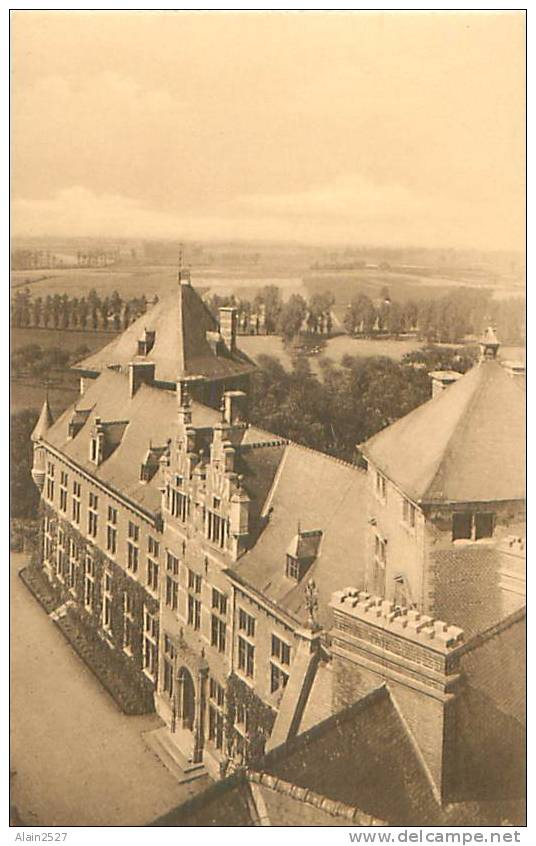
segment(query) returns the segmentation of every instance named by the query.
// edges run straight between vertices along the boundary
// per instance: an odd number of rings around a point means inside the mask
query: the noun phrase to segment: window
[[[271,651],[272,657],[277,659],[278,662],[284,665],[290,665],[290,645],[284,641],[280,639],[277,635],[273,634],[272,637],[272,644]]]
[[[376,477],[375,482],[376,494],[379,499],[384,502],[386,501],[387,491],[387,485],[385,476],[380,472],[376,470]]]
[[[87,554],[84,564],[84,603],[85,607],[89,612],[93,609],[95,594],[95,586],[94,581],[95,575],[94,562],[91,556]]]
[[[208,716],[209,728],[209,739],[217,749],[223,749],[224,739],[224,717],[225,695],[224,689],[212,676],[209,680],[209,712]]]
[[[172,700],[174,693],[174,669],[176,652],[172,642],[168,635],[164,635],[164,642],[163,669],[163,692]]]
[[[188,571],[188,589],[196,593],[201,593],[202,580],[201,576],[190,569]]]
[[[254,674],[254,646],[242,637],[238,636],[238,668],[247,676],[253,678]]]
[[[286,576],[295,580],[299,582],[300,576],[300,567],[298,559],[291,555],[287,554],[286,565]]]
[[[66,569],[65,534],[62,529],[58,529],[58,536],[57,534],[58,541],[56,559],[56,574],[59,580],[63,582]]]
[[[76,577],[79,553],[74,539],[71,539],[69,543],[69,557],[67,577],[67,585],[70,591],[74,594],[76,593]]]
[[[211,614],[211,645],[217,648],[218,652],[223,653],[225,652],[226,644],[226,625],[225,621],[219,618],[216,614]]]
[[[201,603],[199,599],[191,594],[188,594],[188,625],[192,626],[196,630],[200,630],[201,614]]]
[[[127,544],[127,569],[133,573],[137,573],[139,560],[139,548],[129,541]]]
[[[212,542],[216,544],[221,548],[225,547],[228,534],[228,522],[224,517],[212,510],[206,509],[205,526],[206,537]],[[218,503],[218,508],[220,507]]]
[[[54,497],[54,484],[55,466],[51,461],[47,462],[46,481],[46,496],[49,501],[53,501]]]
[[[212,592],[211,638],[211,645],[216,647],[220,653],[224,653],[226,646],[226,632],[227,596],[217,589],[213,587]]]
[[[239,610],[239,629],[244,632],[248,637],[253,638],[255,635],[255,618],[249,614],[241,607]]]
[[[103,592],[102,615],[102,622],[103,628],[106,632],[111,633],[112,619],[112,573],[106,569],[103,576]]]
[[[175,486],[168,484],[166,488],[166,506],[171,515],[179,519],[183,522],[187,521],[190,514],[190,498],[188,494],[178,489],[182,487],[184,479],[180,476],[175,476]]]
[[[176,612],[178,610],[179,574],[179,560],[168,551],[166,558],[166,578],[165,601],[166,605]]]
[[[159,543],[149,535],[148,540],[147,573],[147,586],[151,591],[155,593],[158,591],[159,579],[159,565],[157,560],[159,553]]]
[[[147,608],[144,608],[144,627],[143,650],[143,667],[145,672],[154,680],[156,676],[157,658],[157,650],[158,624],[156,615],[151,614]]]
[[[415,528],[416,516],[416,508],[414,504],[405,498],[403,500],[403,510],[402,518],[404,523],[411,528]]]
[[[227,610],[227,596],[214,587],[212,593],[212,608],[216,610],[220,614],[225,617]]]
[[[52,522],[48,516],[45,516],[44,521],[44,562],[46,567],[50,569],[52,563],[53,549],[53,529]]]
[[[63,513],[67,512],[68,486],[68,475],[65,471],[61,471],[60,478],[60,509]]]
[[[97,534],[98,526],[98,496],[90,491],[89,496],[88,525],[88,533],[90,537],[95,538]]]
[[[488,512],[479,512],[473,514],[469,512],[455,512],[452,516],[452,539],[457,540],[461,539],[476,540],[492,537],[494,530],[495,517],[494,513]]]
[[[123,598],[123,649],[128,655],[132,655],[133,651],[134,635],[134,608],[133,597],[126,591]]]
[[[286,687],[289,677],[287,673],[278,666],[272,662],[270,663],[271,677],[270,689],[272,693],[282,688]]]
[[[117,544],[117,509],[111,506],[108,506],[108,511],[107,516],[108,520],[107,525],[106,549],[112,556],[116,554]]]
[[[453,514],[452,521],[452,540],[465,539],[471,539],[472,531],[472,517],[470,513],[466,512],[458,512]]]
[[[139,558],[139,549],[137,545],[139,538],[139,526],[129,520],[128,529],[127,554],[127,569],[134,574],[138,572]]]
[[[74,480],[73,485],[72,517],[73,522],[79,525],[80,523],[80,516],[81,484]]]
[[[273,693],[277,690],[285,687],[288,681],[289,675],[288,671],[283,668],[290,666],[290,661],[291,649],[290,645],[274,634],[272,634],[271,645],[271,653],[272,659],[270,663],[271,683],[271,692]]]
[[[494,526],[494,513],[478,513],[474,515],[475,535],[475,540],[478,540],[482,538],[488,538],[493,536]]]

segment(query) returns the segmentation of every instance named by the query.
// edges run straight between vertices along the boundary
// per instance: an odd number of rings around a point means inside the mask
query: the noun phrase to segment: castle
[[[483,338],[481,361],[466,375],[433,373],[434,397],[359,447],[363,462],[353,465],[305,448],[248,424],[248,384],[255,365],[238,349],[236,310],[222,307],[218,323],[193,289],[188,270],[181,269],[174,295],[159,302],[115,340],[76,366],[80,376],[80,400],[54,421],[46,401],[33,434],[33,477],[42,494],[42,523],[39,564],[54,592],[100,637],[163,720],[154,745],[192,779],[206,771],[229,791],[257,791],[278,781],[346,805],[352,814],[396,824],[412,818],[406,806],[386,807],[369,791],[373,772],[393,750],[381,736],[391,726],[424,785],[437,822],[451,802],[461,809],[494,793],[481,777],[492,750],[510,781],[524,717],[522,650],[524,646],[525,411],[522,379],[500,362],[498,341],[490,329]],[[329,756],[344,725],[362,751],[376,730],[375,753],[348,796]],[[329,780],[311,785],[316,765],[292,764],[295,758],[320,748],[330,736],[324,763]],[[482,819],[499,821],[518,812],[500,807],[497,790]]]

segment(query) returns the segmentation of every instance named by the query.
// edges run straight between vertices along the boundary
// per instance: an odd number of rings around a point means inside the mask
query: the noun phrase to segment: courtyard
[[[12,802],[22,823],[29,826],[142,825],[165,813],[204,787],[205,779],[181,786],[146,745],[143,734],[161,726],[158,716],[125,717],[95,678],[71,649],[61,633],[16,575],[28,561],[24,555],[11,555],[11,650],[10,671],[11,693],[11,740]]]

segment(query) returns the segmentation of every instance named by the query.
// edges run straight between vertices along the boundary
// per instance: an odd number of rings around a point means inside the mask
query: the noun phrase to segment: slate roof
[[[156,364],[155,377],[157,381],[172,384],[182,377],[191,376],[203,376],[214,379],[221,379],[241,375],[252,371],[254,366],[250,359],[238,349],[233,354],[222,348],[217,354],[207,337],[207,332],[218,332],[218,323],[197,293],[189,284],[178,285],[172,295],[164,298],[134,322],[116,339],[74,366],[78,370],[95,373],[102,372],[111,365],[118,365],[124,369],[132,361],[150,361]],[[143,338],[146,329],[154,333],[154,344],[146,356],[138,356],[138,341]]]
[[[166,446],[167,440],[176,436],[178,421],[176,392],[142,384],[131,399],[129,392],[129,380],[125,374],[106,370],[96,379],[89,382],[85,394],[47,429],[44,440],[102,483],[126,497],[153,515],[160,511],[161,499],[157,475],[147,482],[140,482],[140,468],[146,457],[150,445],[157,449]],[[121,435],[114,442],[114,449],[99,466],[90,461],[90,437],[98,417],[111,435]],[[208,406],[192,402],[194,425],[201,427],[213,427],[220,419],[220,414]],[[274,441],[274,436],[252,427],[247,427],[240,436],[242,443],[264,443]],[[69,438],[69,422],[73,418],[79,422],[80,427],[74,437]],[[265,480],[257,483],[259,487],[270,483]]]
[[[315,581],[319,603],[319,623],[327,623],[329,612],[327,607],[333,591],[352,583],[360,583],[364,574],[365,562],[364,538],[367,515],[365,508],[367,479],[362,470],[326,455],[290,442],[280,449],[280,461],[273,478],[273,484],[264,504],[261,515],[262,529],[254,546],[242,556],[230,571],[231,575],[250,586],[296,618],[304,622],[308,616],[305,604],[304,586],[311,578]],[[322,532],[315,559],[299,583],[286,575],[286,554],[297,533],[298,521],[302,531],[317,530]]]
[[[153,827],[234,826],[378,826],[386,823],[341,802],[332,800],[266,773],[251,771],[240,772],[214,785],[151,823]]]
[[[435,797],[414,746],[394,705],[387,687],[381,686],[347,708],[274,750],[257,763],[256,768],[331,799],[360,809],[362,813],[386,820],[389,825],[480,825],[523,824],[525,812],[523,780],[517,773],[522,761],[516,755],[507,767],[504,759],[494,760],[495,743],[487,744],[488,760],[484,763],[480,757],[478,770],[471,771],[472,781],[469,785],[463,777],[468,763],[462,759],[458,771],[465,790],[459,800],[440,807]],[[466,719],[460,745],[465,748],[469,735],[475,737],[475,713],[477,720],[490,719],[489,705],[485,704]]]
[[[425,403],[374,436],[361,446],[364,456],[415,502],[485,502],[525,499],[525,406],[524,393],[496,359],[482,361],[437,397]]]

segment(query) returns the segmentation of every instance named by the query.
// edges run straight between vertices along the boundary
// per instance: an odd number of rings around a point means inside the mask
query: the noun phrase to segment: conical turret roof
[[[32,432],[31,437],[31,441],[37,441],[43,437],[54,422],[48,399],[48,395],[46,395],[38,420]]]

